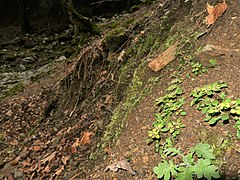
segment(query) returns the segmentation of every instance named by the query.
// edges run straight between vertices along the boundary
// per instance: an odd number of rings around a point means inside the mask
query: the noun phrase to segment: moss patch
[[[20,82],[17,84],[12,88],[8,91],[3,93],[0,97],[0,100],[6,97],[14,95],[18,92],[24,88],[24,84],[21,82]]]

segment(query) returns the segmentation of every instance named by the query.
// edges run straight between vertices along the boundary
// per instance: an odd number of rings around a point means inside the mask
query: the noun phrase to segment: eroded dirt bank
[[[209,29],[204,22],[206,15],[206,1],[157,1],[151,5],[142,7],[134,13],[120,15],[115,19],[108,19],[98,25],[104,28],[102,38],[96,37],[88,44],[81,48],[80,52],[73,58],[59,62],[50,73],[29,85],[17,94],[3,99],[0,103],[1,112],[0,117],[1,126],[0,137],[1,148],[0,153],[1,178],[7,177],[17,179],[78,179],[158,179],[152,169],[164,160],[173,160],[176,165],[182,161],[178,156],[172,157],[164,157],[162,152],[168,148],[181,148],[182,154],[187,155],[190,149],[200,142],[209,144],[216,159],[211,163],[218,168],[222,179],[239,179],[240,147],[236,124],[239,114],[231,112],[232,107],[217,111],[212,117],[228,115],[227,121],[221,120],[209,126],[209,121],[204,121],[205,115],[200,111],[196,110],[196,105],[190,106],[194,98],[191,94],[196,87],[203,87],[218,82],[228,84],[223,91],[227,96],[214,95],[221,105],[228,97],[232,103],[239,98],[240,47],[238,42],[240,41],[239,31],[240,23],[239,15],[240,9],[239,1],[232,1],[228,3],[227,11]],[[156,104],[156,100],[172,92],[171,90],[178,87],[182,88],[174,98],[185,99],[180,108],[175,110],[168,123],[172,122],[180,118],[185,127],[179,129],[179,133],[171,141],[171,145],[165,140],[173,135],[168,132],[159,134],[162,138],[156,139],[149,145],[146,141],[156,119],[156,113],[164,114]],[[158,72],[153,72],[147,64],[175,43],[178,42],[174,60]],[[116,173],[111,170],[105,172],[106,167],[119,161],[127,161],[135,173],[119,169]],[[156,153],[156,146],[160,152]],[[167,103],[165,97],[163,104]],[[196,178],[196,173],[191,175]],[[178,176],[171,174],[174,178]]]

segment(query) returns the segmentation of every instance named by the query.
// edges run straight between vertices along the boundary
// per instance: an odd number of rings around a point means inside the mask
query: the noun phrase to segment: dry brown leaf
[[[92,132],[85,132],[84,131],[83,136],[80,141],[80,144],[83,145],[88,144],[90,141],[90,137],[92,134]]]
[[[72,147],[76,147],[80,146],[80,139],[78,138],[76,138],[76,140],[72,146]]]
[[[67,162],[70,158],[70,156],[63,156],[61,159],[62,162],[65,166],[67,163]]]
[[[104,171],[106,172],[106,171],[110,170],[114,172],[116,172],[120,169],[128,171],[131,175],[137,175],[137,172],[134,170],[133,169],[129,163],[130,162],[125,161],[127,160],[122,160],[120,161],[119,161],[108,166],[106,168]]]
[[[207,4],[207,10],[208,14],[212,14],[215,9],[216,8],[208,3]]]
[[[47,173],[51,172],[51,166],[48,164],[44,169],[42,172],[43,173]]]
[[[223,14],[226,10],[227,8],[227,4],[225,0],[222,2],[224,3],[219,3],[215,6],[213,6],[207,3],[207,8],[208,16],[206,18],[206,23],[208,26],[208,27],[214,23],[215,23],[216,20],[223,15]]]
[[[24,161],[20,163],[25,167],[25,166],[29,166],[30,168],[31,165],[32,164],[26,161]]]
[[[38,164],[36,164],[32,166],[28,169],[28,172],[33,172],[38,168]]]
[[[39,161],[43,163],[44,163],[48,161],[49,162],[55,157],[56,153],[56,151],[52,153],[52,154],[41,160]]]
[[[69,150],[71,154],[73,154],[77,152],[77,148],[73,146],[73,148],[72,146]]]
[[[112,95],[107,95],[106,99],[105,100],[105,104],[110,105],[112,104],[113,99]]]
[[[76,138],[76,140],[72,146],[73,147],[78,147],[82,145],[88,144],[90,141],[90,137],[92,133],[93,132],[84,132],[82,137],[80,141],[79,138]]]
[[[33,151],[40,151],[41,150],[41,146],[33,146]]]
[[[16,140],[13,140],[13,141],[8,144],[10,144],[14,146],[16,146],[20,143]]]
[[[59,167],[55,173],[57,176],[61,174],[63,172],[64,168],[64,166],[60,166],[62,167]]]
[[[8,164],[7,162],[1,170],[0,168],[0,174],[4,174],[4,176],[9,176],[8,179],[11,179],[11,176],[13,172],[14,172],[16,167],[15,167],[18,163],[20,159],[20,156],[17,157],[13,160],[8,162]]]

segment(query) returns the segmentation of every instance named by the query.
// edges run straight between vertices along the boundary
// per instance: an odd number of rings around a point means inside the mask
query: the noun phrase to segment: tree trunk
[[[19,10],[20,17],[21,19],[21,23],[22,33],[30,33],[30,25],[28,17],[26,10],[26,7],[25,0],[18,0]]]

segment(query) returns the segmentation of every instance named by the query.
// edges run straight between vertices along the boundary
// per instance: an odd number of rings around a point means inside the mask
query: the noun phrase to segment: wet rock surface
[[[20,35],[12,40],[10,40],[7,42],[0,42],[0,98],[3,98],[7,96],[15,93],[22,88],[28,84],[37,80],[45,75],[53,69],[55,65],[64,61],[67,60],[66,55],[67,53],[67,57],[71,56],[74,51],[71,47],[72,41],[71,33],[70,35],[68,29],[67,31],[59,34],[50,35],[46,34],[34,35]]]

